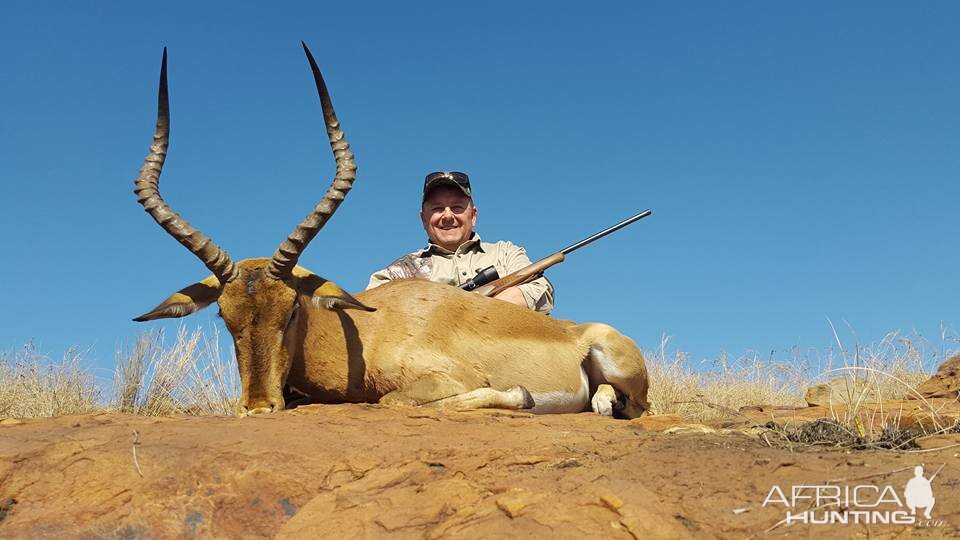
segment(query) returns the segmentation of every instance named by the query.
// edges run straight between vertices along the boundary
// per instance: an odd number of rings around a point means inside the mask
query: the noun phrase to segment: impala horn
[[[200,259],[209,270],[224,284],[236,277],[237,273],[236,267],[226,252],[215,244],[206,236],[184,220],[166,204],[159,192],[159,179],[166,156],[169,139],[169,108],[166,67],[167,61],[167,51],[164,47],[160,76],[157,121],[153,143],[135,182],[135,192],[139,202],[161,227]]]
[[[278,279],[289,277],[304,249],[335,212],[351,188],[356,177],[356,167],[353,155],[341,129],[319,68],[306,44],[301,42],[303,48],[311,67],[320,99],[329,140],[336,162],[336,173],[332,183],[324,197],[279,247],[272,257],[268,272],[271,277]]]

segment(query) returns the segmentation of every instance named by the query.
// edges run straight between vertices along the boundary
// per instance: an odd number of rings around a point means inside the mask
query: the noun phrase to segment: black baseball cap
[[[468,176],[466,173],[454,171],[438,171],[428,174],[425,178],[423,189],[423,202],[427,197],[429,192],[433,189],[440,186],[450,186],[455,187],[462,191],[466,196],[472,198],[472,192]]]

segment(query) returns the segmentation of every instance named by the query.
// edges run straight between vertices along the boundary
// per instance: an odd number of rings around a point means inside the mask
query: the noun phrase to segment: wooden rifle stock
[[[626,226],[650,215],[652,211],[648,209],[604,230],[597,233],[558,252],[499,279],[473,289],[475,293],[489,297],[495,296],[507,288],[523,284],[538,278],[548,268],[563,261],[567,254]]]
[[[546,269],[563,261],[565,257],[562,252],[558,252],[552,255],[538,261],[506,276],[474,289],[474,292],[483,296],[491,297],[498,294],[507,288],[523,284],[538,278]]]

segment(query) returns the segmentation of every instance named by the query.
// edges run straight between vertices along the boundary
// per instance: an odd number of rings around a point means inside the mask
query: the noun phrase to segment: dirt
[[[315,405],[253,418],[191,417],[152,418],[110,414],[0,422],[0,537],[162,538],[223,537],[340,537],[453,538],[535,537],[580,538],[589,535],[606,538],[885,537],[939,537],[960,535],[960,446],[917,453],[788,447],[757,430],[722,430],[684,423],[680,417],[611,420],[590,414],[538,416],[500,411],[445,413],[421,409],[391,409],[368,405]],[[786,516],[783,504],[763,504],[775,483],[788,493],[794,485],[892,485],[900,497],[917,464],[927,465],[926,477],[945,462],[933,485],[937,499],[933,525],[776,525]],[[813,506],[804,501],[796,512]]]

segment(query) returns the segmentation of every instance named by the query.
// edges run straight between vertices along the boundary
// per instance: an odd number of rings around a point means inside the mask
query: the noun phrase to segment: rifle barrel
[[[945,463],[940,466],[940,467],[934,475],[932,475],[928,481],[930,483],[934,482],[933,481],[939,474],[944,467]]]
[[[566,255],[573,251],[622,228],[634,222],[651,215],[652,211],[648,209],[604,230],[597,233],[560,251],[564,255]]]

